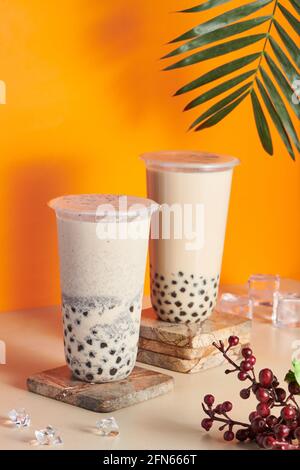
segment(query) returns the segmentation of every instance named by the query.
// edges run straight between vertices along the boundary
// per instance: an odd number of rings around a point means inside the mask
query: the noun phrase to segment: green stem
[[[275,0],[272,14],[272,18],[270,20],[269,26],[267,31],[266,36],[261,54],[253,79],[252,88],[251,86],[250,93],[252,92],[254,86],[255,80],[260,69],[261,63],[264,57],[266,48],[267,48],[268,43],[275,16],[276,9],[278,5],[278,0]]]

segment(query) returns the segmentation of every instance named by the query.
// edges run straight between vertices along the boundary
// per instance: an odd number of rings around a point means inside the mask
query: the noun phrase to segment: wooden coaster
[[[232,352],[235,358],[239,357],[241,347],[250,343],[251,321],[237,316],[221,313],[215,311],[210,318],[201,324],[175,324],[164,322],[158,319],[153,309],[143,309],[140,333],[139,346],[138,361],[141,362],[179,372],[188,373],[193,373],[216,366],[224,362],[223,357],[212,345],[213,341],[220,340],[226,341],[230,335],[237,335],[240,339],[240,344]]]
[[[61,367],[39,373],[32,376],[27,379],[27,386],[29,391],[76,406],[97,412],[110,412],[136,404],[159,396],[169,392],[173,389],[173,378],[165,374],[160,373],[140,367],[136,367],[128,378],[121,381],[101,384],[92,384],[80,381],[73,377],[71,372],[67,366]]]

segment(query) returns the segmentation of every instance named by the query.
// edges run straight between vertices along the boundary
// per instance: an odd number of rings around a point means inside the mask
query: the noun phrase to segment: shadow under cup
[[[210,316],[216,304],[217,299],[231,185],[233,169],[240,161],[236,158],[200,152],[184,151],[167,151],[163,152],[143,154],[142,158],[146,164],[148,197],[155,200],[160,206],[159,221],[157,216],[159,236],[151,238],[150,247],[151,295],[152,306],[162,320],[177,323],[199,323]]]
[[[81,195],[61,197],[53,200],[48,205],[56,211],[58,232],[64,337],[65,354],[67,363],[76,378],[89,382],[101,383],[124,379],[131,373],[136,361],[146,260],[151,216],[159,208],[153,201],[141,198],[109,195]]]

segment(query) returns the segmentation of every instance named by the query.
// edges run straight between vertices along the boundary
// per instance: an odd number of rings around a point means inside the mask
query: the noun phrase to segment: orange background
[[[176,148],[208,150],[238,156],[243,164],[235,171],[222,274],[222,282],[244,282],[251,272],[270,272],[300,279],[300,162],[292,162],[279,139],[274,137],[275,157],[265,155],[257,137],[249,97],[219,126],[197,133],[187,133],[186,129],[199,112],[181,113],[182,108],[192,96],[171,97],[175,90],[215,64],[223,62],[225,57],[178,71],[160,72],[163,65],[158,59],[170,49],[163,44],[211,16],[212,12],[190,15],[173,14],[174,10],[193,6],[201,1],[186,0],[0,0],[0,78],[7,84],[7,104],[0,107],[1,220],[0,225],[0,309],[4,310],[42,306],[59,303],[59,279],[55,221],[54,214],[45,205],[50,198],[64,193],[107,192],[145,195],[145,170],[137,155],[145,151]],[[258,43],[247,49],[247,53],[261,49]],[[214,10],[213,15],[229,8],[228,4]],[[265,14],[273,8],[269,6],[258,14]],[[244,3],[233,0],[231,7]],[[266,23],[254,32],[268,28]]]

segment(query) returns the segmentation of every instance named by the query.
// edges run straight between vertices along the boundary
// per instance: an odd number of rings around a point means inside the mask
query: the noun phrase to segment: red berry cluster
[[[271,370],[267,368],[260,371],[257,380],[254,368],[256,359],[249,347],[245,347],[241,350],[243,359],[238,366],[227,354],[230,349],[238,345],[240,338],[230,335],[226,349],[222,341],[212,344],[217,348],[232,367],[226,370],[225,374],[236,373],[240,381],[248,381],[249,385],[240,391],[241,399],[248,399],[253,392],[258,402],[256,409],[249,414],[249,424],[233,420],[228,414],[233,408],[232,402],[227,401],[214,407],[215,401],[214,395],[205,395],[202,407],[208,418],[203,419],[201,424],[206,431],[210,430],[214,422],[222,423],[218,430],[224,431],[224,440],[231,441],[235,438],[239,441],[254,441],[262,448],[269,449],[292,450],[300,450],[300,409],[294,395],[300,395],[300,385],[296,382],[288,383],[289,395],[283,388],[279,387],[279,382]],[[281,410],[279,416],[275,416],[274,412],[277,407]],[[234,431],[234,427],[239,427],[238,431]]]

